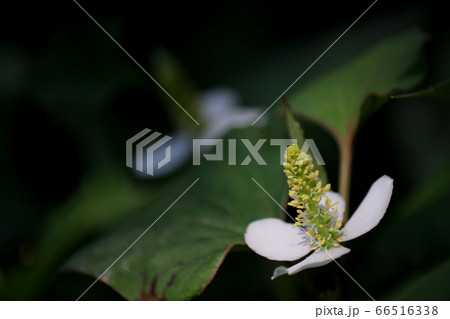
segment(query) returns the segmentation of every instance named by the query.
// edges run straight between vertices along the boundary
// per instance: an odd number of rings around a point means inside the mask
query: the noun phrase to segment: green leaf
[[[450,275],[450,259],[447,259],[446,261],[425,273],[415,275],[409,279],[385,298],[385,300],[400,300],[404,301],[413,300],[448,300],[450,297],[450,285],[444,284]]]
[[[164,196],[140,215],[130,219],[107,236],[86,247],[68,261],[66,268],[72,269],[98,277],[153,223],[168,209],[166,213],[140,239],[101,279],[128,299],[167,300],[182,300],[189,299],[200,293],[212,279],[230,248],[234,245],[244,244],[244,235],[247,225],[254,220],[266,217],[281,217],[281,211],[273,201],[261,190],[254,180],[261,184],[280,203],[286,190],[286,184],[279,161],[280,151],[279,147],[270,146],[267,140],[259,152],[268,165],[257,165],[253,159],[248,166],[241,166],[242,161],[248,154],[239,139],[248,138],[254,145],[259,138],[269,138],[258,129],[236,131],[229,138],[236,139],[237,149],[237,165],[227,165],[228,154],[224,155],[225,160],[220,162],[203,162],[178,178],[171,186],[165,189]],[[171,207],[171,204],[198,178],[198,182]],[[225,143],[224,150],[229,149]]]
[[[299,122],[296,120],[291,107],[285,98],[283,98],[283,100],[285,104],[285,108],[286,122],[288,130],[289,136],[292,139],[296,139],[298,145],[302,145],[305,139],[304,136],[304,131]]]
[[[283,97],[283,101],[285,105],[285,110],[286,122],[288,130],[289,138],[297,140],[297,144],[301,147],[305,141],[304,131],[302,127],[299,122],[295,118],[295,116],[290,105],[288,101]],[[322,181],[325,185],[327,182],[327,174],[325,169],[323,165],[318,165],[317,160],[313,153],[311,157],[314,163],[315,167],[319,170]]]
[[[193,81],[185,70],[178,62],[168,51],[160,49],[153,54],[152,59],[155,77],[164,89],[195,119],[200,121],[199,115],[197,111],[198,101],[198,93]],[[199,127],[185,112],[181,111],[179,106],[164,92],[158,87],[156,92],[159,94],[162,102],[168,111],[172,120],[174,125],[179,128],[183,128],[192,131],[197,131]]]
[[[404,98],[425,97],[450,97],[450,79],[447,79],[429,88],[415,92],[397,95],[395,95],[391,98],[397,99],[398,98]]]
[[[450,165],[446,163],[446,165],[436,170],[437,172],[424,181],[417,187],[397,202],[397,205],[392,210],[396,212],[394,219],[396,223],[400,223],[404,221],[415,217],[419,219],[418,214],[426,209],[429,204],[437,201],[447,195],[450,188]]]
[[[422,70],[418,72],[411,72],[419,59],[419,52],[425,38],[423,33],[414,29],[387,38],[379,42],[364,53],[347,64],[322,76],[305,86],[301,86],[289,99],[295,112],[318,122],[331,132],[337,140],[346,143],[351,141],[358,126],[362,111],[367,99],[372,96],[390,96],[393,92],[410,88],[417,83],[423,76]]]
[[[127,215],[132,215],[134,211],[143,207],[150,201],[155,198],[154,194],[149,195],[144,193],[144,189],[138,187],[126,176],[112,169],[106,169],[102,172],[97,172],[92,176],[88,176],[79,189],[66,204],[56,210],[48,221],[43,227],[39,247],[41,257],[48,262],[54,258],[58,259],[70,250],[68,247],[72,247],[91,234],[97,231],[106,229],[122,218]]]
[[[103,171],[97,172],[93,175],[87,176],[79,188],[65,204],[55,210],[44,224],[40,232],[35,253],[38,257],[34,266],[11,272],[6,293],[13,299],[33,299],[46,288],[52,271],[60,264],[75,247],[97,232],[104,231],[126,216],[133,216],[135,212],[145,206],[157,196],[157,191],[149,194],[142,188],[138,188],[136,184],[131,182],[128,177],[115,170],[105,167]]]

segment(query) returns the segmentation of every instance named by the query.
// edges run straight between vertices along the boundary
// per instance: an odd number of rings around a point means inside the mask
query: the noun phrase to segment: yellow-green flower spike
[[[289,186],[289,196],[292,200],[287,204],[296,208],[298,215],[294,227],[299,226],[303,227],[310,236],[314,238],[314,241],[310,243],[312,251],[320,247],[327,249],[339,245],[341,233],[340,229],[343,224],[337,218],[336,207],[337,203],[332,203],[330,199],[324,194],[331,189],[330,183],[324,186],[319,176],[319,171],[315,169],[311,157],[307,154],[301,151],[297,145],[291,145],[286,149],[285,156],[284,171],[287,177],[287,182]],[[320,203],[322,198],[325,198],[324,203]]]

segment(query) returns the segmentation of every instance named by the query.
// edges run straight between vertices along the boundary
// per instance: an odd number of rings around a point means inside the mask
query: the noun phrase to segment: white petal
[[[358,208],[351,217],[343,229],[343,233],[342,237],[343,241],[351,240],[362,235],[369,231],[377,225],[384,215],[390,201],[393,189],[393,180],[389,177],[385,175],[378,179],[371,187],[368,193]]]
[[[310,251],[309,238],[300,227],[293,228],[291,224],[285,222],[279,219],[273,218],[267,218],[252,222],[248,226],[245,235],[245,242],[250,248],[260,255],[272,260],[283,261],[291,261],[299,259],[304,256]]]
[[[319,267],[325,265],[338,258],[350,252],[350,249],[342,246],[330,248],[326,251],[319,248],[315,252],[299,263],[289,268],[281,267],[276,268],[272,277],[272,280],[284,274],[292,275],[306,269],[311,268]]]
[[[338,220],[342,222],[346,206],[346,204],[344,198],[338,193],[331,191],[329,191],[324,194],[331,200],[332,204],[336,202],[338,202],[337,206],[336,204],[337,210],[337,220]],[[323,196],[321,200],[318,205],[324,206],[325,204],[325,199]]]
[[[230,130],[234,128],[239,128],[248,126],[260,115],[262,110],[257,107],[243,107],[239,106],[239,96],[233,90],[226,88],[218,88],[209,91],[200,96],[199,100],[200,104],[199,111],[201,115],[206,121],[206,128],[201,135],[202,138],[218,138],[222,136]],[[263,121],[257,123],[261,126]]]

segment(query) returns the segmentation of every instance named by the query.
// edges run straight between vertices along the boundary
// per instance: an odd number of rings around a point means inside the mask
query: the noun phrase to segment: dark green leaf
[[[270,146],[267,140],[259,153],[269,165],[263,166],[257,165],[253,159],[247,167],[239,165],[248,153],[241,145],[239,138],[247,137],[254,144],[258,138],[268,138],[257,130],[245,130],[234,136],[238,145],[238,153],[237,165],[231,167],[227,162],[228,157],[225,153],[225,161],[203,163],[178,179],[164,194],[162,198],[139,216],[130,220],[108,236],[103,238],[82,250],[68,262],[67,267],[98,277],[108,266],[169,207],[182,192],[198,178],[198,182],[177,202],[167,212],[101,279],[128,299],[171,300],[180,300],[189,299],[201,292],[214,276],[229,249],[234,245],[244,244],[244,235],[247,225],[254,220],[266,217],[280,217],[280,210],[252,179],[261,184],[277,201],[281,202],[286,185],[279,161],[280,151],[278,147]]]
[[[450,285],[446,284],[450,274],[450,258],[446,261],[425,273],[415,275],[409,279],[392,293],[387,296],[386,300],[400,300],[404,301],[415,300],[443,300],[441,301],[449,300],[450,296]]]
[[[450,166],[447,165],[437,170],[437,172],[408,194],[393,208],[393,211],[399,212],[395,215],[395,222],[401,222],[406,219],[413,218],[419,213],[425,210],[429,204],[434,202],[446,196],[450,187]]]
[[[320,123],[331,132],[338,139],[345,141],[351,140],[360,120],[362,109],[367,99],[371,96],[388,96],[397,90],[402,90],[412,87],[422,78],[422,72],[411,72],[412,68],[417,64],[421,47],[425,38],[424,34],[417,30],[409,30],[382,40],[360,56],[342,67],[332,71],[305,86],[301,86],[289,99],[294,111]]]
[[[450,79],[447,79],[427,89],[422,90],[415,92],[397,95],[395,95],[391,98],[404,98],[425,97],[450,97]]]
[[[287,100],[283,98],[285,105],[285,113],[287,125],[289,136],[292,139],[296,139],[298,144],[302,149],[302,146],[305,141],[304,131],[302,127],[299,122],[295,118],[295,116],[290,105]],[[328,183],[327,182],[327,174],[325,169],[323,165],[318,165],[316,157],[312,153],[311,155],[312,159],[316,168],[320,171],[320,176],[324,184]]]
[[[285,103],[285,109],[286,119],[289,136],[291,139],[295,139],[297,140],[297,144],[301,146],[305,140],[304,135],[304,131],[299,122],[295,119],[295,115],[293,113],[292,109],[286,100],[283,97],[283,99]]]
[[[109,228],[127,215],[129,216],[155,198],[157,194],[154,192],[150,194],[144,193],[144,189],[138,187],[122,174],[110,169],[105,170],[85,179],[80,187],[66,203],[54,211],[42,227],[35,253],[37,257],[36,263],[32,266],[12,274],[8,289],[8,294],[19,299],[33,299],[40,290],[45,289],[47,277],[68,254],[72,250],[84,240],[96,233]]]
[[[198,101],[197,97],[198,93],[192,80],[184,69],[175,59],[171,54],[164,50],[159,50],[153,57],[155,77],[164,89],[166,91],[196,120],[201,121],[197,112]],[[171,118],[175,125],[180,128],[184,128],[190,130],[198,130],[198,126],[188,115],[181,111],[179,106],[163,91],[157,88],[157,92],[165,106],[170,113]]]

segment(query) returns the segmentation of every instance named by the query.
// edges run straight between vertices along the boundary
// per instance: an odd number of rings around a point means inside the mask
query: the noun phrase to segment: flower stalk
[[[352,142],[346,143],[341,142],[339,145],[340,154],[339,169],[338,190],[341,195],[344,199],[346,203],[349,203],[351,178],[352,158],[353,153],[353,149]],[[343,222],[345,223],[348,219],[349,216],[347,208],[343,214]]]

